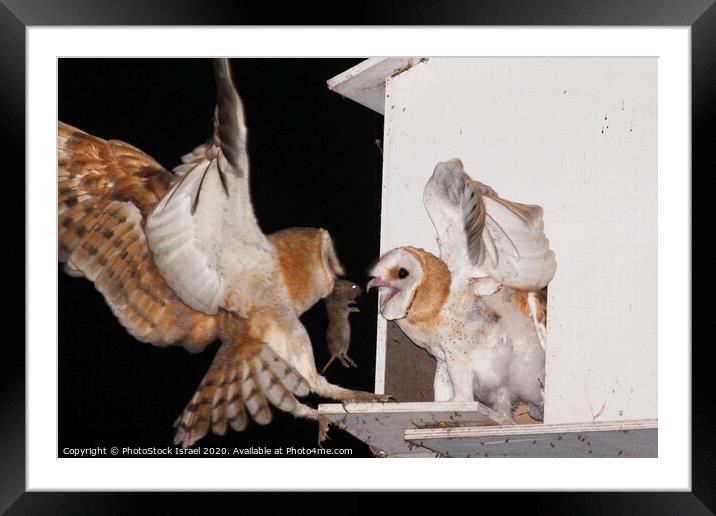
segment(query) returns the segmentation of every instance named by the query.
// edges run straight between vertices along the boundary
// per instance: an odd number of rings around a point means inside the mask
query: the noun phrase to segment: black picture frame
[[[691,27],[692,76],[692,169],[705,174],[716,164],[710,148],[715,137],[716,11],[713,0],[695,0],[672,2],[665,0],[575,1],[545,0],[524,3],[518,0],[440,3],[436,2],[364,2],[339,10],[334,5],[304,4],[241,3],[235,0],[220,0],[210,3],[199,0],[182,0],[171,3],[146,0],[80,0],[55,2],[51,0],[1,0],[0,5],[0,60],[4,75],[0,95],[3,122],[0,126],[5,149],[22,149],[25,132],[25,29],[30,26],[93,25],[279,25],[290,24],[325,25],[469,25],[678,26]],[[709,363],[706,346],[692,346],[692,491],[676,493],[582,493],[545,495],[539,506],[549,513],[569,512],[582,514],[625,513],[669,514],[709,514],[716,509],[716,459],[713,432],[715,416],[708,403],[713,387],[707,382]],[[113,493],[25,493],[25,352],[18,344],[7,343],[1,366],[3,416],[0,463],[0,510],[13,514],[99,513],[104,514],[135,512],[146,504],[149,494]],[[25,167],[25,153],[15,152],[4,155],[5,174],[17,178]],[[341,500],[354,513],[362,508],[356,494]],[[212,497],[212,504],[220,503],[224,496]],[[188,510],[187,500],[177,500]]]

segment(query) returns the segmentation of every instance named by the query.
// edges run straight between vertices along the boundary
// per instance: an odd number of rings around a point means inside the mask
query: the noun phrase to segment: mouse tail
[[[321,371],[321,374],[324,374],[327,369],[331,364],[336,359],[337,355],[332,355]]]

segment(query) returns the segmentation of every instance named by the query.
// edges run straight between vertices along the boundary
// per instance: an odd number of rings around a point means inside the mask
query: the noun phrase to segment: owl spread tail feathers
[[[191,400],[175,423],[176,432],[174,442],[187,448],[206,435],[210,427],[216,435],[225,435],[228,426],[237,431],[242,431],[247,427],[250,416],[257,424],[264,425],[271,423],[272,415],[269,403],[286,412],[295,413],[300,405],[295,396],[306,396],[310,390],[308,382],[264,343],[250,336],[244,329],[232,332],[230,340],[225,337],[209,369]],[[234,327],[245,326],[241,321],[235,321]],[[225,314],[226,318],[234,316]]]

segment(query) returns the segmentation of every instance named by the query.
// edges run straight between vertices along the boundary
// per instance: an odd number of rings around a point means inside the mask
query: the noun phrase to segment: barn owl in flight
[[[175,443],[190,447],[210,430],[222,436],[228,427],[241,432],[252,418],[258,424],[268,424],[272,418],[270,406],[320,422],[320,439],[324,438],[329,422],[314,409],[296,400],[311,393],[343,401],[386,401],[388,397],[334,386],[317,372],[309,336],[299,320],[301,314],[332,291],[336,276],[343,273],[328,233],[323,229],[291,228],[267,236],[259,228],[250,199],[247,136],[242,103],[232,81],[228,59],[214,59],[217,94],[213,138],[182,158],[183,163],[170,173],[148,155],[124,142],[102,140],[63,123],[58,122],[59,258],[68,274],[92,280],[124,327],[138,340],[159,346],[178,345],[197,353],[219,338],[222,343],[210,367],[193,397],[175,423]]]
[[[379,311],[385,319],[394,321],[413,342],[430,353],[437,361],[434,389],[435,401],[472,401],[476,398],[512,420],[514,407],[520,402],[528,403],[530,417],[541,420],[543,415],[545,349],[545,300],[540,296],[556,271],[555,257],[543,230],[543,212],[539,206],[514,203],[501,198],[489,187],[471,179],[464,171],[462,161],[456,159],[437,165],[424,190],[424,204],[438,235],[440,258],[420,249],[407,246],[394,249],[382,256],[370,273],[373,278],[367,286],[379,288]]]

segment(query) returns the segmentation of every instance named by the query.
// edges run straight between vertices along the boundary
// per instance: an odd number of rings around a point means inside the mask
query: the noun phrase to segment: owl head
[[[438,312],[447,297],[450,285],[450,274],[444,262],[433,255],[421,249],[406,246],[391,250],[382,256],[369,273],[373,277],[367,285],[368,290],[374,287],[379,288],[379,311],[386,320],[394,320],[412,316],[418,318]]]

